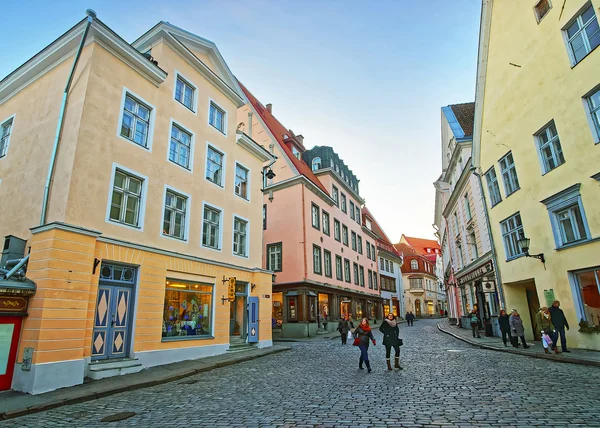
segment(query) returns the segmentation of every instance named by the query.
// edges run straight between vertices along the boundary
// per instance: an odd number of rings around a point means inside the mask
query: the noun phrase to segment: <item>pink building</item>
[[[304,145],[303,138],[282,125],[272,114],[272,105],[262,105],[246,88],[242,87],[250,103],[238,110],[238,122],[245,133],[276,156],[276,161],[265,168],[264,179],[263,233],[264,267],[276,273],[273,288],[273,327],[281,329],[281,337],[296,337],[315,336],[319,330],[335,331],[340,316],[351,314],[356,318],[381,319],[381,302],[377,258],[377,236],[362,224],[360,207],[365,203],[359,192],[358,179],[330,147],[320,146],[307,150]],[[270,170],[276,175],[267,179]]]

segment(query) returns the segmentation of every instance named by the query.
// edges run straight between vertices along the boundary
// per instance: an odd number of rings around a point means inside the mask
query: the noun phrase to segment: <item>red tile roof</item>
[[[450,106],[459,124],[464,131],[465,137],[474,135],[473,134],[475,105],[474,101],[469,103],[466,103],[451,105]]]
[[[284,139],[284,135],[294,134],[280,123],[266,108],[262,103],[255,98],[252,94],[242,83],[238,81],[241,88],[252,105],[278,142],[281,148],[289,158],[297,170],[326,194],[330,197],[330,194],[321,182],[314,174],[311,169],[304,161],[300,160],[293,155],[291,146],[292,142],[291,138]],[[301,142],[298,146],[302,147]]]
[[[437,249],[440,250],[440,247],[437,241],[435,240],[426,239],[404,236],[406,242],[420,254],[423,255],[431,255],[431,254],[435,255],[435,253],[428,253],[425,248],[430,248],[433,250]]]
[[[361,211],[362,215],[363,222],[364,224],[364,218],[368,216],[371,221],[372,232],[379,237],[379,240],[383,242],[383,246],[389,246],[390,252],[395,253],[395,255],[399,257],[400,255],[391,242],[375,218],[371,213],[366,206],[363,206]]]

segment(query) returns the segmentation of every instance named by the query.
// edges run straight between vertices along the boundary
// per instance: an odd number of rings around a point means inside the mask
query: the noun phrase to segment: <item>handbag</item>
[[[354,339],[353,346],[359,346],[361,341],[360,342],[360,337],[359,339],[358,337]]]
[[[403,339],[399,338],[398,339],[398,346],[403,346]]]
[[[353,337],[351,332],[349,330],[347,334],[347,339],[350,339],[351,341],[352,337]]]

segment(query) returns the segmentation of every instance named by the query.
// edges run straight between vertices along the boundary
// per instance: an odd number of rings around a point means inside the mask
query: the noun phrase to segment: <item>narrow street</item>
[[[377,346],[371,348],[373,374],[357,369],[358,350],[350,345],[342,346],[338,340],[318,340],[294,344],[291,351],[219,369],[172,383],[61,408],[0,423],[4,427],[45,427],[58,426],[81,427],[133,426],[144,427],[267,427],[271,426],[288,427],[317,426],[321,427],[446,426],[474,427],[495,426],[600,426],[600,372],[597,368],[558,363],[473,348],[438,331],[435,320],[416,321],[414,328],[401,325],[401,335],[404,339],[401,364],[405,370],[392,373],[385,371],[384,347],[379,342],[381,335],[376,331]],[[102,418],[123,411],[137,412],[134,417],[114,423],[99,422]]]

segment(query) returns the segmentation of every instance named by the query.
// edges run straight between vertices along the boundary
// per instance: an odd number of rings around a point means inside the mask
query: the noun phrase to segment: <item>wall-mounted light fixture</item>
[[[540,260],[544,265],[545,263],[545,258],[543,253],[532,255],[529,253],[530,243],[530,239],[525,237],[521,238],[517,241],[517,242],[520,249],[524,254],[527,257],[535,258]]]

